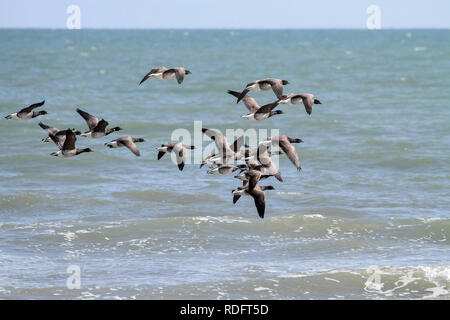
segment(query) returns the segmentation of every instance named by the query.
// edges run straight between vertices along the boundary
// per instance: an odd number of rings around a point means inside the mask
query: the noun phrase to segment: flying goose
[[[52,127],[42,123],[40,121],[38,125],[44,130],[48,132],[48,134],[51,134],[50,133],[56,136],[59,136],[62,142],[61,146],[64,142],[65,138],[66,130],[64,130],[60,131],[60,130],[54,127]],[[42,139],[43,142],[49,142],[53,140],[49,136],[46,138]],[[79,135],[82,133],[79,131],[75,131],[75,129],[71,129],[73,132],[74,130],[75,135]]]
[[[166,144],[162,144],[158,149],[158,160],[159,160],[163,157],[165,153],[169,152],[174,152],[176,156],[177,162],[178,167],[180,171],[182,171],[184,167],[185,157],[185,149],[195,149],[195,147],[193,146],[189,146],[185,145],[180,142],[171,142]]]
[[[255,147],[251,147],[245,150],[245,158],[246,164],[248,168],[235,177],[241,180],[250,180],[249,170],[253,170],[257,171],[261,173],[260,179],[266,178],[270,176],[274,176],[278,181],[283,182],[282,176],[274,162],[270,158],[272,154],[283,154],[278,151],[272,151],[267,150],[268,146],[261,145],[257,148]]]
[[[304,104],[306,112],[310,115],[311,115],[313,106],[315,104],[322,104],[319,100],[315,99],[313,94],[302,93],[300,94],[294,94],[290,93],[281,97],[278,101],[280,104],[295,105]]]
[[[280,114],[284,113],[280,110],[272,111],[275,107],[277,107],[279,103],[278,101],[260,107],[254,99],[246,95],[243,99],[245,105],[250,112],[249,114],[243,116],[241,117],[249,120],[256,121],[261,121],[266,119],[274,115]],[[239,92],[228,90],[228,93],[236,97],[240,96]]]
[[[266,146],[266,147],[271,145],[276,146],[278,145],[288,157],[298,170],[300,171],[301,169],[299,158],[295,148],[291,143],[300,143],[304,140],[296,138],[291,138],[285,135],[281,135],[272,137],[260,142],[260,146]]]
[[[273,176],[282,183],[283,180],[277,166],[275,164],[271,159],[271,153],[268,149],[268,145],[260,145],[257,149],[256,154],[251,156],[245,159],[254,159],[250,161],[247,160],[247,164],[250,170],[254,170],[259,171],[263,175],[269,176]],[[254,160],[255,156],[257,161]]]
[[[246,96],[249,91],[259,92],[260,91],[266,91],[272,89],[279,100],[283,95],[283,85],[289,84],[288,80],[283,80],[272,78],[267,78],[262,80],[257,80],[246,85],[246,87],[240,94],[237,100],[237,103]]]
[[[184,76],[191,73],[190,71],[185,69],[184,67],[180,67],[174,68],[169,69],[165,67],[157,67],[148,72],[140,82],[139,85],[141,84],[149,78],[154,78],[162,80],[168,80],[172,79],[176,77],[178,83],[180,84],[184,81]]]
[[[258,153],[267,152],[267,154],[270,158],[273,155],[281,155],[284,153],[280,151],[279,150],[275,151],[268,150],[268,146],[260,146],[258,147],[249,147],[245,148],[244,156],[245,154],[244,160],[245,160],[247,164],[252,164],[257,165],[259,164],[258,159]]]
[[[247,193],[251,196],[252,196],[260,218],[264,218],[265,210],[265,194],[262,188],[258,185],[257,184],[261,177],[261,173],[258,171],[253,169],[248,171],[250,178],[247,188]],[[266,189],[271,190],[271,187]]]
[[[258,185],[257,185],[252,189],[248,188],[248,194],[253,197],[255,205],[257,209],[260,218],[262,219],[264,218],[265,210],[265,192],[262,190],[271,190],[274,188],[270,186],[265,187],[264,189]]]
[[[250,175],[248,174],[248,170],[244,170],[237,175],[233,177],[236,178],[244,182],[248,182],[250,179]],[[260,180],[262,180],[266,179],[272,175],[261,175]]]
[[[31,105],[15,113],[6,116],[5,119],[12,120],[25,120],[37,117],[38,116],[47,114],[48,113],[44,110],[39,111],[37,112],[32,110],[41,106],[45,104],[45,99],[44,101],[37,103]]]
[[[242,158],[243,154],[240,149],[244,144],[244,137],[242,136],[235,140],[231,148],[225,136],[218,132],[210,129],[202,128],[202,132],[204,133],[214,141],[218,151],[217,160],[222,160],[225,164],[229,161],[233,161]]]
[[[250,176],[249,171],[254,170],[260,171],[263,169],[262,165],[258,164],[260,163],[258,162],[254,163],[247,163],[247,169],[245,170],[243,170],[237,175],[233,177],[236,178],[244,182],[248,182],[250,180]],[[272,175],[261,174],[261,175],[258,180],[262,180],[267,178],[271,176]]]
[[[77,108],[76,110],[84,119],[89,127],[89,131],[81,134],[81,136],[92,138],[100,138],[110,134],[110,133],[121,130],[123,129],[121,127],[107,128],[108,122],[103,119],[99,121],[98,118],[82,110]]]
[[[232,190],[233,198],[233,204],[234,204],[238,201],[240,197],[244,195],[248,195],[248,180],[242,180],[242,187],[238,187],[237,189]]]
[[[75,145],[76,140],[76,136],[72,130],[71,129],[67,129],[66,131],[65,129],[65,140],[59,151],[51,153],[50,155],[58,157],[66,158],[70,157],[86,152],[91,152],[93,151],[89,148],[81,149],[76,148]],[[56,136],[51,133],[50,134],[50,138],[59,146],[60,141]]]
[[[217,165],[224,164],[224,159],[226,164],[229,160],[233,160],[234,162],[234,158],[230,159],[232,157],[225,158],[221,157],[218,153],[212,153],[214,154],[210,154],[201,162],[200,167],[201,168],[206,164],[212,166]],[[244,154],[238,150],[243,146],[244,142],[244,138],[245,137],[241,136],[234,141],[231,147],[232,150],[237,153],[235,156],[236,160],[238,160],[242,158]]]
[[[237,170],[241,169],[241,170],[246,168],[248,166],[244,165],[235,165],[237,166],[231,165],[221,165],[213,169],[207,171],[208,174],[217,175],[226,175],[232,173]]]
[[[220,156],[216,153],[208,155],[202,162],[201,161],[200,168],[205,164],[211,167],[223,165],[235,162],[235,158],[231,157],[222,157]],[[236,161],[237,160],[243,157],[240,151],[239,150]]]
[[[243,186],[238,188],[234,190],[232,190],[233,196],[233,204],[234,204],[239,200],[241,196],[249,196],[249,190],[248,181],[243,181]],[[259,188],[263,191],[268,190],[272,190],[276,189],[272,186],[262,186]]]
[[[114,140],[105,144],[107,147],[112,148],[127,147],[131,152],[137,156],[140,156],[140,153],[135,143],[138,142],[142,142],[146,141],[142,138],[134,138],[130,136],[125,136],[127,137],[122,137]]]
[[[211,153],[213,154],[209,154],[206,158],[205,157],[202,161],[200,165],[200,169],[201,168],[205,165],[209,165],[211,166],[216,164],[215,159],[218,155],[215,153]]]
[[[260,155],[258,153],[257,158],[258,161],[247,162],[247,165],[249,169],[247,171],[248,175],[251,170],[258,171],[261,175],[260,179],[261,178],[265,177],[274,176],[278,181],[283,182],[283,180],[281,176],[281,174],[278,169],[274,162],[272,161],[268,153],[267,152]],[[249,179],[247,175],[246,177],[248,179]]]
[[[59,149],[61,149],[63,146],[65,142],[67,133],[68,133],[67,130],[60,130],[55,134],[49,133],[49,137],[48,138],[56,144]],[[47,139],[43,139],[44,142]]]

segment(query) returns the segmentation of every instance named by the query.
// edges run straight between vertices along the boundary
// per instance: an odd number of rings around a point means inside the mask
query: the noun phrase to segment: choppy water
[[[27,121],[0,120],[0,298],[177,298],[363,299],[368,298],[450,298],[450,172],[449,168],[450,142],[450,31],[146,31],[23,31],[1,30],[0,35],[0,111],[2,115],[17,111],[20,107],[45,98],[48,115]],[[232,206],[231,190],[240,184],[232,176],[212,177],[195,165],[187,165],[182,173],[167,159],[157,161],[155,146],[168,141],[174,128],[193,130],[193,120],[201,120],[206,128],[277,128],[289,136],[302,138],[305,142],[296,146],[301,158],[303,171],[299,174],[285,157],[280,158],[280,169],[285,181],[267,180],[277,189],[267,193],[266,219],[259,220],[251,198],[243,198]],[[247,109],[226,93],[226,89],[240,90],[247,82],[267,77],[288,78],[287,92],[313,92],[322,102],[309,118],[301,106],[282,107],[285,113],[256,124],[241,118]],[[62,128],[85,128],[84,120],[75,113],[77,106],[126,129],[99,140],[77,139],[81,147],[90,146],[95,152],[61,160],[48,155],[56,148],[40,141],[46,134],[36,125],[40,121]],[[192,72],[179,87],[175,81],[149,80],[138,88],[137,83],[152,66],[185,66]],[[139,145],[143,156],[139,159],[125,149],[108,150],[102,144],[123,134],[146,138],[147,142]],[[69,265],[81,267],[81,289],[69,290],[66,286]],[[259,103],[273,102],[273,92],[253,93]]]

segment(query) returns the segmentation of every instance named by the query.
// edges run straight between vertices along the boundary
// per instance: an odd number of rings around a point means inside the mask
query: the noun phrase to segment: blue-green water
[[[450,30],[343,31],[103,31],[0,30],[0,111],[3,116],[45,98],[48,115],[26,121],[0,120],[0,298],[97,298],[178,299],[259,298],[280,299],[450,298],[450,88]],[[240,184],[232,176],[216,177],[191,164],[180,173],[168,157],[158,161],[156,147],[169,140],[174,129],[181,128],[193,131],[194,121],[201,121],[206,128],[280,129],[280,133],[306,141],[296,146],[304,170],[299,174],[286,157],[280,157],[280,170],[285,181],[265,180],[277,189],[266,193],[266,219],[259,220],[252,199],[245,197],[233,206],[231,190]],[[250,81],[271,77],[290,80],[284,92],[312,92],[321,102],[308,117],[302,106],[280,106],[285,113],[256,124],[240,117],[248,111],[225,91],[229,89],[240,90]],[[78,107],[125,129],[94,141],[79,136],[77,145],[95,150],[67,160],[49,156],[56,146],[40,142],[46,133],[36,125],[40,121],[61,128],[86,128],[83,119],[74,111]],[[191,72],[180,87],[175,81],[148,80],[142,86],[137,85],[146,71],[159,66],[186,66]],[[108,149],[102,144],[125,134],[147,139],[139,145],[142,155],[139,159],[125,149]],[[67,268],[72,265],[81,267],[81,289],[67,289]],[[251,94],[261,105],[275,100],[272,91]]]

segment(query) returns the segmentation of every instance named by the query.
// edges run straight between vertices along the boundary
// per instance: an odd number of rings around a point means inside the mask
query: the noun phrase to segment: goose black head
[[[44,110],[37,112],[34,117],[37,116],[41,115],[45,115],[49,113],[48,112]]]
[[[302,139],[296,138],[290,138],[288,137],[289,142],[292,143],[302,143],[303,141]]]

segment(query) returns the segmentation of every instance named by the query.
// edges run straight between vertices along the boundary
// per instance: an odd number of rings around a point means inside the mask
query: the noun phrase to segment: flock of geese
[[[210,168],[207,173],[213,175],[227,175],[239,170],[239,174],[234,177],[242,181],[242,186],[232,190],[234,205],[241,196],[251,196],[254,200],[255,205],[260,218],[264,218],[265,210],[265,190],[273,190],[274,186],[260,186],[258,182],[272,176],[281,182],[283,181],[280,172],[270,156],[285,154],[298,170],[301,170],[299,157],[293,143],[301,143],[303,140],[282,135],[272,137],[260,142],[257,147],[245,144],[244,136],[240,136],[230,145],[224,135],[212,129],[202,128],[202,132],[214,141],[217,149],[216,153],[208,155],[200,164],[200,168],[207,164]],[[237,98],[237,104],[242,100],[249,112],[241,117],[254,121],[261,121],[278,114],[283,114],[281,110],[274,110],[279,104],[294,105],[303,105],[310,116],[314,104],[322,104],[311,94],[304,93],[283,95],[283,86],[290,83],[286,80],[268,78],[249,83],[241,92],[228,90],[229,94]],[[39,126],[48,133],[48,137],[41,140],[45,142],[54,142],[59,150],[50,154],[57,157],[66,158],[75,156],[87,152],[92,152],[91,148],[76,148],[76,135],[95,139],[104,137],[114,132],[122,130],[119,126],[109,128],[109,123],[80,109],[75,109],[86,122],[88,130],[84,132],[69,128],[63,131],[40,122]],[[163,80],[168,80],[176,78],[179,85],[183,82],[184,76],[192,73],[183,67],[173,68],[158,67],[153,69],[144,76],[139,85],[151,78]],[[185,145],[180,142],[170,142],[159,146],[157,159],[159,160],[167,153],[174,153],[180,171],[184,168],[186,150],[194,149],[194,146]],[[48,113],[44,110],[34,111],[45,104],[45,100],[22,109],[5,117],[9,120],[28,120]],[[128,135],[105,143],[105,147],[114,148],[127,147],[136,157],[141,155],[135,143],[144,142],[144,138],[135,138]],[[278,99],[274,102],[261,106],[247,93],[272,90]],[[272,151],[270,147],[278,147],[283,151]],[[245,164],[235,164],[240,160],[244,160]]]

